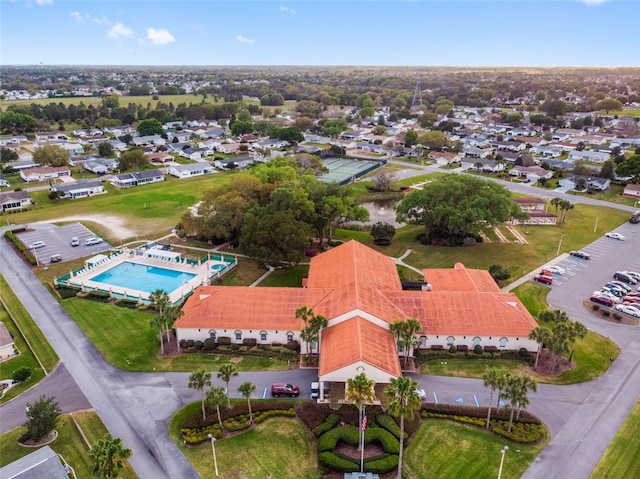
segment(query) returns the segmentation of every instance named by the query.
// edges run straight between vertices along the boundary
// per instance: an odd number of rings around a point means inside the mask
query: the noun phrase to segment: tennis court
[[[351,182],[386,164],[386,160],[375,161],[357,160],[327,157],[322,160],[323,164],[330,171],[320,177],[321,180],[328,183],[335,182],[343,185]]]

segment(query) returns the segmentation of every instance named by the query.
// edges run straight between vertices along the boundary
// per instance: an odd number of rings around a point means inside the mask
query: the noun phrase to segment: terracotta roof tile
[[[424,275],[428,283],[432,285],[433,291],[455,291],[478,292],[498,292],[501,290],[487,271],[481,270],[467,269],[460,263],[456,263],[453,269],[433,269],[423,270]]]
[[[350,365],[358,361],[362,361],[380,370],[387,372],[390,376],[397,377],[401,375],[400,365],[395,346],[393,336],[389,331],[374,324],[363,318],[358,316],[335,325],[323,331],[321,339],[321,350],[319,370],[319,377]]]

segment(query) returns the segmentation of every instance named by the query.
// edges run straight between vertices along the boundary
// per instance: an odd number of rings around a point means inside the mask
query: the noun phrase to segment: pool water
[[[113,286],[150,293],[160,288],[169,294],[187,282],[198,276],[195,274],[189,273],[151,266],[144,265],[128,262],[124,262],[90,279],[92,281],[107,284]]]

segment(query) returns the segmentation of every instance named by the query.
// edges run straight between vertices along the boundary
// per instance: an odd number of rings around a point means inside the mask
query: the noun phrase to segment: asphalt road
[[[621,346],[623,352],[604,376],[592,382],[569,386],[540,385],[538,392],[530,395],[531,403],[528,409],[548,425],[552,433],[552,440],[524,475],[525,479],[557,477],[560,470],[564,479],[586,479],[638,398],[640,387],[640,328],[596,320],[582,307],[582,300],[607,280],[615,269],[640,269],[640,225],[625,224],[617,230],[629,238],[627,243],[601,238],[584,249],[593,255],[589,263],[563,257],[559,263],[571,273],[554,283],[549,299],[551,305],[565,310],[572,318],[609,337]],[[125,373],[108,364],[70,318],[4,241],[0,239],[0,271],[49,340],[81,391],[114,436],[119,437],[135,452],[130,461],[140,478],[189,478],[198,476],[169,438],[166,430],[168,422],[175,410],[187,403],[201,399],[199,393],[188,388],[188,373]],[[428,395],[438,402],[488,405],[489,393],[480,380],[415,375]],[[297,383],[301,388],[301,397],[308,396],[310,382],[317,377],[316,371],[296,369],[288,372],[264,372],[242,373],[229,384],[233,393],[241,382],[250,381],[257,385],[256,397],[261,397],[271,383],[285,381]],[[10,416],[25,414],[20,398],[0,407],[2,423]],[[563,195],[509,182],[501,182],[510,189],[534,196],[544,193],[552,197]],[[73,394],[61,394],[59,398],[62,407],[74,407],[72,400],[86,406]],[[402,171],[407,175],[416,175],[434,168],[417,165]],[[589,198],[566,195],[574,203],[602,204]],[[36,395],[47,386],[45,380],[29,392]],[[606,206],[629,210],[633,208],[607,204]]]

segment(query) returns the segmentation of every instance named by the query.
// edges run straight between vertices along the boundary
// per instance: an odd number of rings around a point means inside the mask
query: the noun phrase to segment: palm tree
[[[490,427],[490,420],[493,401],[493,395],[498,385],[500,378],[501,374],[504,373],[504,369],[492,367],[491,368],[487,368],[483,374],[483,383],[485,387],[490,387],[490,397],[487,418],[486,424],[486,428],[489,429]]]
[[[508,429],[511,433],[514,414],[516,407],[518,410],[518,418],[519,416],[519,409],[529,404],[528,394],[528,390],[537,391],[537,382],[527,375],[511,377],[508,383],[504,394],[510,401],[510,417]]]
[[[570,339],[569,337],[570,345],[570,351],[569,360],[571,363],[572,359],[576,340],[586,337],[588,331],[586,327],[582,323],[575,321],[571,322]]]
[[[500,403],[503,393],[503,391],[507,386],[512,376],[510,372],[499,368],[499,373],[497,378],[496,385],[498,390],[497,407],[498,412],[500,408]]]
[[[474,167],[478,172],[482,169],[483,165],[480,161],[478,161],[474,163]]]
[[[347,379],[347,385],[345,398],[347,402],[353,403],[358,407],[359,413],[359,419],[358,428],[362,423],[362,412],[364,404],[374,402],[376,398],[374,389],[375,381],[368,379],[364,373],[361,373],[352,378]],[[362,446],[362,439],[359,445],[360,450]]]
[[[544,343],[549,340],[551,336],[551,332],[548,328],[539,326],[534,329],[530,331],[528,338],[535,341],[538,343],[538,349],[535,361],[534,370],[537,370],[538,363],[543,347]]]
[[[204,390],[207,386],[211,387],[211,381],[212,373],[207,372],[203,369],[198,369],[189,376],[189,388],[195,389],[201,392],[202,398],[201,402],[202,404],[202,408],[203,420],[206,419],[205,406],[205,394]]]
[[[154,308],[158,311],[159,315],[162,315],[165,307],[170,303],[169,295],[162,289],[157,289],[151,292],[149,296],[149,300]]]
[[[411,317],[404,321],[404,326],[401,331],[401,339],[403,346],[405,349],[405,354],[404,367],[406,368],[408,359],[410,352],[413,348],[417,347],[419,343],[419,339],[415,337],[415,334],[419,332],[422,328],[420,321],[415,318]]]
[[[219,386],[213,386],[208,392],[206,398],[206,402],[216,408],[219,425],[222,432],[223,430],[223,426],[221,418],[220,410],[220,406],[227,397],[226,391],[223,387]]]
[[[251,406],[250,399],[251,394],[256,390],[256,385],[250,382],[244,382],[239,386],[238,391],[247,399],[250,418],[250,423],[253,423]]]
[[[421,400],[417,394],[418,383],[409,377],[390,378],[390,384],[384,388],[384,393],[387,398],[387,406],[388,410],[392,415],[400,418],[400,440],[399,461],[397,473],[397,479],[401,479],[402,474],[403,454],[404,432],[404,420],[405,416],[413,417],[416,411],[420,409],[421,404]]]
[[[168,345],[170,341],[169,336],[169,331],[173,326],[176,321],[184,315],[184,311],[182,309],[179,305],[169,305],[164,309],[162,316],[164,324],[166,335]]]
[[[518,403],[518,409],[516,419],[519,420],[520,412],[522,409],[526,409],[526,407],[529,403],[529,399],[527,394],[529,390],[537,392],[538,383],[530,376],[524,373],[520,378],[520,386],[522,387],[524,394],[520,396],[520,400]]]
[[[158,329],[161,345],[161,355],[164,355],[164,342],[163,337],[164,325],[165,323],[163,317],[159,315],[154,315],[149,321],[149,326],[153,327]]]
[[[306,344],[306,350],[308,355],[310,350],[311,336],[312,335],[309,326],[310,320],[313,315],[312,309],[305,305],[303,305],[297,309],[295,313],[295,317],[303,322],[305,326],[301,330],[301,338]]]
[[[113,438],[108,432],[103,438],[98,440],[96,444],[89,450],[89,455],[93,461],[92,471],[93,475],[104,479],[116,479],[125,467],[125,460],[132,455],[132,450],[123,447],[122,439],[118,438]]]
[[[555,208],[555,213],[557,216],[558,212],[558,209],[559,205],[562,200],[562,198],[557,197],[550,200],[550,204],[554,206]]]
[[[226,384],[226,392],[228,393],[229,387],[229,383],[232,377],[238,376],[238,370],[232,363],[226,363],[221,365],[216,376],[220,379]],[[227,394],[227,407],[231,408],[229,395]]]

